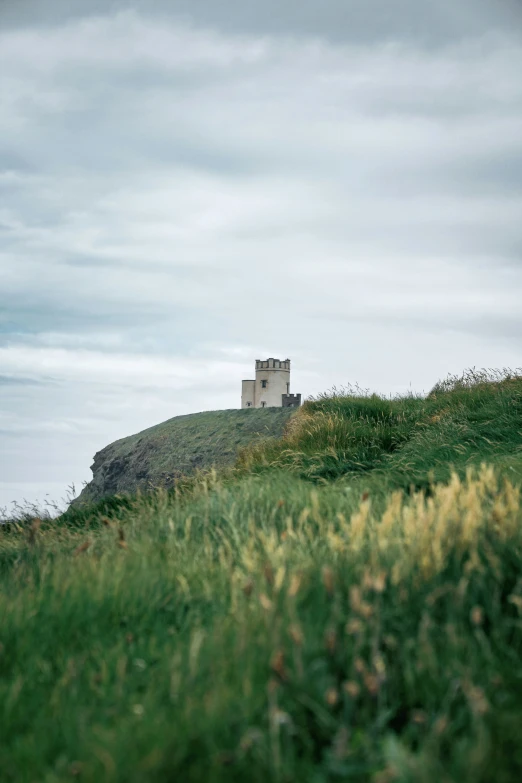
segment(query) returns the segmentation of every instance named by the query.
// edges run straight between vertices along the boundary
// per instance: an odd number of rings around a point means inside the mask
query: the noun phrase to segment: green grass
[[[507,374],[500,382],[490,382],[484,374],[453,380],[449,390],[447,382],[436,387],[427,398],[410,396],[391,400],[374,395],[357,397],[340,393],[327,394],[304,404],[298,416],[289,423],[286,438],[251,445],[242,451],[239,466],[247,472],[262,472],[272,469],[284,470],[317,482],[343,478],[353,481],[360,477],[378,487],[385,485],[388,489],[427,489],[435,482],[448,480],[452,470],[463,476],[469,466],[477,466],[484,461],[509,468],[517,479],[522,477],[522,377]]]
[[[122,781],[304,781],[510,783],[522,777],[522,622],[521,379],[515,379],[437,390],[427,399],[380,400],[375,397],[326,396],[305,405],[288,425],[286,436],[244,453],[235,471],[194,476],[178,488],[65,515],[60,521],[5,526],[0,535],[0,781]],[[430,473],[441,480],[424,491],[410,489],[428,481]]]
[[[159,487],[171,487],[181,477],[214,467],[223,468],[233,464],[240,448],[267,437],[280,436],[286,423],[294,411],[289,408],[269,408],[265,409],[210,411],[176,417],[136,434],[119,440],[107,446],[95,455],[93,467],[93,479],[84,489],[73,505],[78,506],[95,503],[117,494],[134,494],[137,490],[146,491]]]

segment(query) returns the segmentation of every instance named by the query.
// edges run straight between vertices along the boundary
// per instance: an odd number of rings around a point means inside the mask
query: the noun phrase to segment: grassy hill
[[[95,455],[92,467],[93,479],[84,489],[74,505],[78,506],[98,501],[117,494],[134,493],[138,490],[146,491],[159,486],[170,487],[182,476],[213,467],[225,467],[233,463],[240,448],[255,440],[282,435],[284,426],[293,411],[289,408],[256,409],[213,411],[179,416],[134,435],[119,440],[107,446]]]
[[[374,488],[380,493],[387,489],[427,489],[436,482],[448,481],[452,471],[463,477],[468,468],[486,461],[518,482],[522,477],[522,378],[510,374],[495,383],[487,373],[471,372],[461,378],[451,378],[435,387],[427,397],[409,396],[393,399],[382,398],[377,395],[356,396],[335,392],[306,403],[288,427],[285,439],[252,444],[241,455],[239,466],[246,472],[260,473],[272,469],[282,470],[315,482],[326,482],[343,478],[351,484]]]
[[[234,469],[185,480],[175,491],[162,490],[118,505],[65,514],[60,520],[8,526],[0,532],[0,665],[1,779],[8,781],[228,781],[328,781],[510,783],[522,778],[522,498],[522,378],[514,376],[491,383],[487,377],[467,377],[439,386],[425,399],[411,397],[390,401],[375,396],[329,395],[304,405],[291,420],[284,436],[244,448]]]

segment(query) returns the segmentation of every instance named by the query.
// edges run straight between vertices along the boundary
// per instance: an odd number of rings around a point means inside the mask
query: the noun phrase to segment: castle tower
[[[301,402],[301,395],[290,394],[290,359],[281,360],[270,358],[266,360],[256,360],[255,369],[255,380],[242,380],[242,397],[241,408],[284,407],[298,407]]]

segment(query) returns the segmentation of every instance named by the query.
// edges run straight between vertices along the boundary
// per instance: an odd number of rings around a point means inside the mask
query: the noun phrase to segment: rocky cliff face
[[[159,486],[171,487],[180,476],[189,475],[197,469],[226,466],[233,463],[240,448],[260,437],[281,436],[286,422],[294,412],[290,408],[267,408],[206,412],[176,417],[139,433],[117,441],[107,446],[96,454],[92,465],[93,479],[87,484],[78,498],[73,502],[75,506],[95,502],[116,494],[132,494],[138,490],[147,491]]]

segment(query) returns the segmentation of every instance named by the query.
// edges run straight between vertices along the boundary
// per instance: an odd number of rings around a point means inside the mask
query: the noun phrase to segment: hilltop
[[[189,783],[291,783],[295,781],[373,783],[518,783],[522,776],[522,376],[472,373],[437,385],[427,397],[385,398],[341,389],[305,403],[273,438],[253,439],[225,471],[202,471],[178,483],[175,491],[159,491],[67,512],[59,519],[7,525],[0,529],[0,718],[3,727],[0,762],[4,781],[42,780],[125,783],[183,780]],[[221,412],[235,421],[271,421],[268,411]],[[194,433],[184,441],[192,449]]]
[[[93,478],[72,505],[77,507],[119,494],[133,494],[139,491],[150,491],[157,487],[171,488],[181,476],[189,476],[198,470],[227,467],[234,462],[240,448],[264,438],[281,436],[286,423],[294,411],[290,408],[253,409],[213,411],[179,416],[108,445],[95,455],[92,467]]]
[[[390,399],[374,394],[359,395],[335,390],[305,403],[288,426],[284,437],[251,444],[240,456],[238,467],[248,473],[261,473],[272,470],[284,471],[316,483],[340,480],[350,487],[360,486],[380,494],[393,489],[427,491],[435,482],[448,481],[453,471],[463,478],[468,470],[486,461],[515,481],[522,479],[522,378],[518,374],[471,371],[461,377],[451,377],[435,386],[427,397],[411,395]]]
[[[353,485],[354,481],[380,489],[425,489],[434,482],[448,479],[454,469],[463,476],[466,469],[485,460],[520,477],[522,473],[521,429],[522,425],[521,379],[516,375],[496,381],[476,374],[438,384],[427,397],[413,395],[391,399],[374,394],[357,395],[344,390],[327,393],[305,403],[300,409],[274,408],[213,411],[179,416],[108,445],[94,456],[93,478],[72,505],[78,508],[117,495],[134,495],[137,491],[148,492],[160,487],[170,489],[180,479],[211,468],[224,469],[236,463],[236,473],[265,473],[271,470],[282,470],[310,481],[321,482],[342,479]]]

